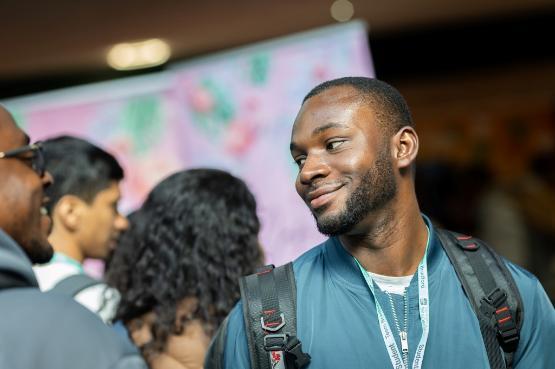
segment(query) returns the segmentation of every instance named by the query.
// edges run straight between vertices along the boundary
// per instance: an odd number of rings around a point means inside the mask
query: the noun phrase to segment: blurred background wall
[[[510,259],[528,268],[540,278],[553,300],[555,292],[555,52],[551,42],[555,20],[555,2],[551,0],[465,0],[333,1],[311,0],[301,1],[158,1],[134,0],[80,2],[61,0],[48,2],[4,0],[0,2],[2,20],[0,70],[0,100],[17,109],[22,106],[19,120],[26,125],[24,114],[38,100],[25,96],[104,80],[129,86],[148,86],[157,93],[168,89],[166,75],[183,67],[208,65],[214,52],[225,59],[224,49],[253,50],[244,46],[354,19],[362,20],[366,25],[364,47],[344,48],[358,35],[332,41],[332,34],[340,35],[341,26],[327,35],[329,46],[314,46],[314,50],[325,49],[332,55],[347,55],[336,50],[366,50],[367,60],[355,57],[346,62],[320,54],[297,59],[281,72],[280,90],[258,94],[275,100],[275,111],[282,112],[280,127],[291,123],[301,98],[312,82],[347,74],[375,75],[399,88],[411,106],[421,141],[417,178],[417,187],[423,211],[444,226],[484,238]],[[145,69],[118,72],[106,63],[106,54],[114,44],[156,38],[166,40],[172,52],[165,63]],[[284,237],[289,251],[285,254],[268,249],[270,261],[280,262],[307,247],[318,238],[310,229],[300,239],[293,235]],[[170,152],[183,159],[183,147],[165,147],[162,155],[168,158],[167,167],[152,165],[153,176],[144,185],[144,192],[163,172],[177,169]],[[264,226],[266,230],[289,221],[272,215],[272,202],[259,198],[262,214],[273,222]],[[266,192],[281,193],[269,187],[271,183],[248,179],[259,197]],[[297,200],[287,197],[302,219],[302,229],[312,227],[310,216],[299,209]],[[149,115],[148,102],[135,102],[134,113],[139,120]],[[243,135],[265,123],[266,117],[253,117],[244,131],[241,125],[239,131]],[[256,60],[256,52],[250,55],[251,67],[263,72],[267,64],[263,56]],[[216,157],[223,157],[226,147],[217,140],[204,147],[219,153]],[[142,124],[128,129],[145,134],[153,127],[143,119]],[[196,74],[186,78],[181,86],[189,92],[195,85]],[[178,112],[171,112],[161,117],[161,124],[169,124]],[[72,121],[71,133],[80,133],[83,122]],[[48,133],[55,135],[57,120],[52,120]],[[139,202],[140,198],[127,198],[128,208]],[[227,77],[208,70],[219,82]],[[203,96],[200,92],[195,99],[202,108]],[[118,153],[126,149],[109,142]],[[292,179],[284,176],[279,188]],[[278,242],[265,235],[267,244]],[[214,165],[227,166],[226,162],[213,161]]]

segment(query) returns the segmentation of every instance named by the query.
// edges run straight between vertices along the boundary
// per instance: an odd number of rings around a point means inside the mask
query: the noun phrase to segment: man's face
[[[43,206],[46,202],[44,195],[44,189],[52,183],[52,176],[47,172],[41,177],[32,168],[30,158],[33,154],[30,152],[19,157],[0,159],[0,227],[21,246],[33,263],[44,263],[49,261],[53,254],[53,250],[47,239],[51,226],[51,221]],[[18,128],[9,113],[0,106],[0,151],[5,152],[29,144],[29,138],[22,130]]]
[[[350,87],[334,87],[311,98],[304,103],[294,123],[291,141],[291,153],[295,161],[299,166],[299,173],[296,180],[296,189],[311,211],[316,220],[319,231],[327,235],[339,235],[357,231],[356,227],[374,212],[384,208],[397,193],[397,187],[391,159],[389,140],[384,139],[383,129],[378,125],[373,110],[365,104],[360,103],[356,96],[356,91]]]
[[[113,181],[108,187],[97,194],[91,203],[82,203],[83,207],[78,236],[78,241],[85,257],[89,258],[106,259],[112,250],[116,245],[120,234],[128,228],[128,220],[118,212],[117,208],[120,197],[121,198],[118,181]]]

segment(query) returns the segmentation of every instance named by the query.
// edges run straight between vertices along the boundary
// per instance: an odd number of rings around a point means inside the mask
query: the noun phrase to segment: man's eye
[[[295,159],[295,163],[300,169],[303,166],[306,160],[306,158],[302,157],[304,158],[299,158]]]
[[[339,140],[341,141],[334,141],[327,143],[326,148],[328,150],[334,150],[338,148],[338,147],[346,141],[343,140]]]

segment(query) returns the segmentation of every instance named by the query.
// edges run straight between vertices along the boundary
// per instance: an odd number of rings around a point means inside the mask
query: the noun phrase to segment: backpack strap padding
[[[86,274],[75,274],[67,277],[59,281],[50,291],[51,292],[68,296],[75,297],[79,293],[84,290],[95,285],[101,284],[102,282]]]
[[[310,360],[310,356],[302,351],[302,346],[297,337],[296,322],[296,287],[292,262],[276,268],[272,265],[261,267],[257,273],[240,279],[240,284],[246,333],[252,369],[263,369],[278,368],[297,369],[307,365]]]
[[[510,368],[512,364],[512,354],[516,349],[523,315],[521,298],[513,278],[502,259],[488,246],[483,242],[474,238],[456,233],[438,229],[437,233],[462,285],[463,289],[476,313],[491,369],[501,369]],[[504,325],[514,324],[506,330]],[[509,338],[503,337],[506,333]]]
[[[250,358],[252,369],[270,369],[268,361],[263,349],[261,351],[257,345],[257,342],[262,342],[263,338],[262,331],[257,328],[260,323],[258,318],[262,310],[261,297],[256,273],[251,275],[240,278],[239,283],[240,281],[241,300],[243,304],[243,312]]]

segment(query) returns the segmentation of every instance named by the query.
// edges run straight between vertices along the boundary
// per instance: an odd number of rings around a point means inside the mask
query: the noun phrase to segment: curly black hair
[[[202,322],[206,332],[210,337],[240,297],[238,278],[244,275],[253,273],[262,262],[263,256],[258,240],[260,225],[256,212],[256,200],[244,182],[226,172],[213,169],[193,169],[176,173],[163,180],[152,190],[142,207],[129,216],[131,227],[122,237],[112,257],[106,275],[107,283],[121,292],[121,300],[115,318],[128,325],[132,319],[140,317],[149,312],[154,312],[155,320],[151,327],[152,340],[140,349],[147,358],[163,351],[168,337],[173,334],[179,334],[190,320],[197,319]],[[197,308],[190,314],[177,320],[177,307],[186,298],[195,298]]]

